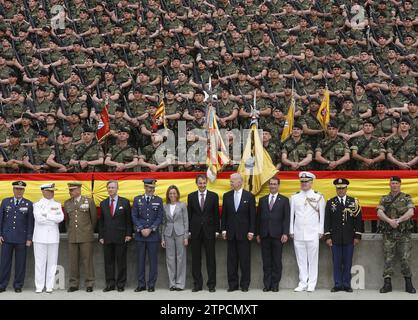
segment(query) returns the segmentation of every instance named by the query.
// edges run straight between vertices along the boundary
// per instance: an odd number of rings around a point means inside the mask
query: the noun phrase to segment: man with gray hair
[[[243,189],[243,178],[239,173],[235,173],[230,176],[230,184],[232,190],[224,194],[222,211],[221,224],[222,235],[225,240],[228,240],[227,253],[228,292],[236,291],[240,286],[242,292],[247,292],[250,284],[250,267],[251,263],[250,256],[250,242],[254,236],[256,225],[256,214],[255,197],[249,192]],[[241,273],[241,280],[238,279],[238,264],[240,265]]]
[[[312,186],[315,175],[309,172],[300,172],[299,177],[301,184],[301,190],[291,197],[290,218],[290,225],[289,232],[294,241],[295,252],[299,270],[299,283],[295,290],[297,292],[305,291],[313,292],[316,286],[318,273],[319,240],[324,233],[325,200],[321,193],[312,190]]]

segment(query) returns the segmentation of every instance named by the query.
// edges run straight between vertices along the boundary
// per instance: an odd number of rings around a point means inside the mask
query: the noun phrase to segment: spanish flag
[[[250,134],[249,134],[240,164],[237,171],[239,173],[244,177],[244,188],[255,195],[259,193],[265,182],[275,175],[278,171],[274,165],[270,156],[263,146],[257,130],[257,123],[253,122],[251,126]]]
[[[286,117],[286,121],[282,132],[281,138],[281,142],[284,142],[287,138],[291,136],[293,128],[294,123],[295,105],[294,93],[292,89],[292,96],[291,101],[288,112]]]
[[[329,123],[330,119],[330,94],[328,88],[329,87],[326,87],[322,101],[319,109],[317,114],[317,118],[325,132],[326,132],[328,123]]]
[[[209,135],[209,142],[207,154],[207,160],[206,162],[208,167],[207,172],[207,178],[212,182],[216,181],[217,173],[223,169],[224,165],[229,162],[228,153],[220,133],[217,122],[215,108],[211,105],[209,105],[207,116],[207,124]]]
[[[106,100],[106,104],[104,108],[102,109],[100,113],[100,117],[98,125],[98,129],[96,133],[96,137],[98,141],[99,142],[100,142],[106,138],[110,133],[110,124],[108,110],[108,100]]]

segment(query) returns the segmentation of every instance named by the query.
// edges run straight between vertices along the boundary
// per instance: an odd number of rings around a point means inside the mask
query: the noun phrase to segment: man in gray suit
[[[162,239],[161,244],[163,248],[166,248],[166,262],[168,271],[170,291],[180,291],[185,288],[186,276],[186,272],[187,252],[186,248],[188,244],[188,223],[189,225],[187,208],[186,204],[179,202],[180,196],[179,189],[173,185],[167,189],[166,200],[167,204],[164,205],[164,212],[162,230]]]

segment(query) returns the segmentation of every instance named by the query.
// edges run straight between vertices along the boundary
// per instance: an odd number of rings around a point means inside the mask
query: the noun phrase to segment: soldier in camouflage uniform
[[[375,129],[374,136],[378,137],[379,141],[380,141],[384,144],[393,136],[397,133],[397,126],[396,122],[393,117],[386,115],[387,108],[383,101],[377,101],[375,109],[376,109],[376,115],[370,118],[370,119],[374,124]]]
[[[355,139],[350,149],[352,152],[352,159],[353,169],[358,170],[375,170],[381,168],[381,162],[385,160],[385,153],[386,151],[383,145],[377,138],[373,136],[374,126],[372,121],[366,120],[363,124],[363,135]]]
[[[126,127],[123,127],[119,130],[116,144],[111,146],[107,154],[106,155],[104,164],[108,167],[109,171],[122,172],[120,171],[128,172],[132,172],[138,164],[138,154],[136,150],[128,144],[128,141],[130,133],[130,129]]]
[[[390,179],[390,193],[382,197],[377,208],[377,213],[380,220],[380,229],[383,234],[384,260],[384,273],[383,271],[384,284],[379,293],[386,293],[392,291],[391,278],[394,274],[393,265],[397,250],[399,253],[402,273],[405,278],[405,291],[409,293],[417,293],[411,282],[412,275],[409,263],[411,248],[411,231],[413,227],[411,219],[414,216],[415,206],[410,195],[401,192],[401,178],[393,175]]]
[[[399,127],[399,132],[394,136],[388,140],[387,147],[387,157],[388,161],[394,165],[394,169],[409,170],[415,168],[418,161],[418,157],[417,138],[413,135],[409,133],[410,123],[408,118],[405,117],[400,120]]]
[[[338,125],[335,120],[331,120],[327,127],[327,137],[320,142],[315,150],[315,159],[319,164],[319,170],[346,170],[346,164],[350,159],[350,150],[346,141],[338,136]]]
[[[74,145],[72,143],[73,139],[73,135],[71,131],[63,131],[60,138],[61,140],[61,144],[56,143],[54,146],[54,150],[49,157],[46,162],[54,171],[63,173],[68,172],[73,172],[74,167],[69,164],[73,155],[74,155],[75,149]]]
[[[317,114],[319,109],[320,103],[319,99],[315,98],[311,98],[309,104],[309,110],[306,114],[302,116],[300,122],[302,126],[305,138],[307,142],[309,142],[312,148],[316,148],[319,142],[323,139],[324,135],[324,131],[318,119],[317,118]]]
[[[36,136],[36,131],[31,127],[33,118],[28,113],[24,113],[22,116],[21,128],[19,132],[21,136],[21,142],[25,144],[31,143],[35,140]]]
[[[298,170],[302,171],[309,170],[313,157],[313,152],[311,147],[309,143],[305,141],[302,137],[302,125],[299,123],[295,123],[292,132],[292,136],[285,141],[282,147],[282,154],[281,158],[282,166],[283,170]]]
[[[6,120],[5,116],[1,113],[0,114],[0,146],[6,146],[6,141],[7,143],[9,133],[9,129],[6,125]]]
[[[75,167],[75,172],[89,172],[100,171],[102,164],[103,166],[104,157],[103,152],[95,137],[94,133],[94,129],[90,127],[85,127],[83,131],[82,138],[82,142],[75,149],[75,151],[71,159],[70,165]]]
[[[35,141],[35,145],[32,149],[32,155],[29,160],[29,164],[28,169],[29,169],[36,173],[43,173],[48,172],[50,168],[47,163],[47,161],[50,156],[52,152],[51,147],[47,143],[48,137],[48,133],[45,131],[39,131],[37,137]]]
[[[20,143],[20,139],[21,137],[19,131],[13,131],[10,135],[10,142],[8,147],[4,150],[4,154],[0,154],[0,167],[5,168],[7,173],[15,173],[20,172],[23,167],[28,164],[28,159],[26,150]]]
[[[263,135],[262,140],[264,149],[267,151],[270,156],[272,160],[273,165],[278,169],[280,169],[281,165],[281,158],[280,145],[278,142],[281,140],[275,141],[277,140],[272,140],[271,130],[268,128],[263,128]]]

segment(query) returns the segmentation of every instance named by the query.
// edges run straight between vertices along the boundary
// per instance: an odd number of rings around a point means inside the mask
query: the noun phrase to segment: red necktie
[[[114,214],[114,199],[111,199],[111,203],[109,208],[110,210],[111,215],[113,218]]]

